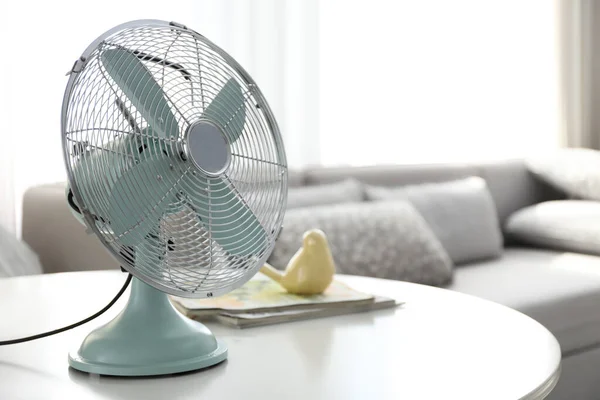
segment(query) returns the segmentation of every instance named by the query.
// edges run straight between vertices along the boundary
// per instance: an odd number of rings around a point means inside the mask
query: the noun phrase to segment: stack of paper
[[[226,325],[241,328],[259,326],[292,321],[334,316],[393,307],[399,304],[394,299],[383,297],[375,296],[357,291],[338,281],[334,281],[323,294],[304,296],[290,294],[277,283],[259,274],[243,286],[223,296],[209,299],[194,299],[171,297],[172,302],[180,312],[193,319],[199,320],[214,319]]]

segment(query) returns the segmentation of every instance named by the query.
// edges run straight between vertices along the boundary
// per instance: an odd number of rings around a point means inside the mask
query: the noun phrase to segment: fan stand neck
[[[84,340],[78,350],[69,354],[69,365],[80,371],[104,375],[135,376],[162,375],[194,370],[204,368],[224,361],[227,357],[227,348],[223,343],[217,340],[207,327],[200,323],[189,319],[178,312],[171,303],[167,295],[133,277],[130,296],[125,308],[110,322],[92,331]]]

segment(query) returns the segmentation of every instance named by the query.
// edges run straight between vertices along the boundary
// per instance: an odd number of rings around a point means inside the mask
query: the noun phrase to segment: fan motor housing
[[[226,136],[218,126],[210,121],[202,119],[190,125],[185,134],[185,156],[198,168],[203,172],[209,175],[215,176],[221,174],[226,171],[230,164],[231,158],[231,152],[229,143]]]

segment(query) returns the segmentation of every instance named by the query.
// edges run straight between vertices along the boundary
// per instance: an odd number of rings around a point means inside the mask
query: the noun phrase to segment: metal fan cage
[[[150,20],[126,23],[107,32],[92,43],[73,67],[65,94],[62,113],[62,131],[64,158],[73,195],[89,229],[95,233],[126,270],[147,283],[167,293],[187,297],[217,296],[240,286],[252,277],[266,260],[273,248],[282,223],[287,193],[287,165],[282,140],[274,117],[265,99],[254,82],[239,64],[225,52],[201,35],[179,24]],[[242,87],[246,112],[242,133],[230,147],[231,156],[227,170],[217,177],[204,175],[189,162],[178,164],[177,177],[193,175],[184,190],[177,189],[177,178],[168,183],[169,191],[180,190],[166,212],[160,211],[160,223],[134,247],[124,244],[121,236],[115,234],[107,217],[111,190],[123,172],[135,165],[140,143],[151,142],[169,156],[179,157],[185,144],[184,131],[201,117],[206,108],[231,77]],[[208,228],[200,222],[194,209],[185,200],[187,191],[199,196],[208,195],[217,183],[224,181],[257,219],[266,233],[267,239],[264,246],[251,255],[239,256],[229,254],[211,236],[211,228],[221,223],[218,217],[209,218]],[[122,49],[135,54],[152,75],[163,91],[180,129],[178,137],[161,137],[147,128],[148,123],[106,71],[99,58],[106,49]],[[168,193],[157,192],[149,182],[161,178],[160,173],[149,168],[144,173],[144,178],[128,191],[128,204],[135,205],[139,195],[150,195],[160,203]],[[138,222],[127,229],[127,234],[135,236]],[[143,214],[147,216],[157,212],[157,207],[149,207]]]

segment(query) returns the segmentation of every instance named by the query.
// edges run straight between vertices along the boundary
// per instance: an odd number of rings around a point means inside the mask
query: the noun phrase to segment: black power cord
[[[26,337],[4,341],[0,341],[0,346],[16,344],[34,340],[57,334],[77,327],[86,323],[96,318],[104,313],[113,306],[125,291],[129,285],[132,279],[132,275],[128,273],[128,276],[123,286],[112,300],[102,309],[96,313],[80,321],[70,325],[54,330]]]

